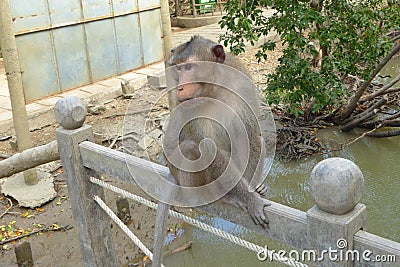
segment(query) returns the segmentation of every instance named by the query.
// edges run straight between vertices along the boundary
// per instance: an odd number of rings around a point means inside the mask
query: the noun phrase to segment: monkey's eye
[[[175,65],[175,69],[178,71],[181,71],[182,67],[181,65]]]
[[[192,64],[186,64],[185,66],[185,70],[188,71],[192,69]]]

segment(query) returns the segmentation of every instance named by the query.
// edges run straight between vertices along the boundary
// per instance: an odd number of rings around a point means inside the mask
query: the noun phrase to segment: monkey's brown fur
[[[271,204],[259,195],[265,193],[266,189],[262,186],[253,192],[249,192],[249,183],[255,174],[259,178],[262,174],[263,163],[259,161],[264,159],[265,153],[264,142],[257,121],[260,118],[258,96],[250,79],[241,79],[237,81],[237,87],[245,101],[241,100],[236,94],[220,86],[204,83],[187,83],[191,78],[195,81],[196,77],[186,77],[199,75],[207,70],[197,69],[193,72],[181,70],[176,77],[178,86],[176,96],[179,104],[188,101],[194,108],[187,108],[185,114],[171,115],[170,121],[179,122],[184,120],[188,114],[204,109],[211,113],[223,113],[222,125],[235,125],[237,118],[231,112],[226,111],[206,100],[195,100],[199,97],[205,97],[220,100],[232,108],[244,123],[250,143],[250,151],[248,163],[242,178],[237,184],[222,200],[247,210],[256,224],[260,224],[265,227],[269,222],[264,212],[264,207]],[[200,186],[210,183],[219,177],[227,167],[235,141],[230,139],[223,126],[211,120],[204,118],[199,118],[191,121],[184,126],[181,132],[176,134],[177,140],[164,139],[164,150],[180,150],[187,159],[194,160],[200,157],[199,142],[205,138],[210,138],[215,142],[217,149],[216,159],[204,170],[194,173],[183,171],[176,167],[167,160],[170,171],[181,186]],[[189,42],[183,44],[172,50],[171,56],[168,60],[169,66],[185,66],[186,63],[196,61],[207,61],[230,66],[240,71],[248,76],[246,68],[231,54],[225,53],[222,46],[208,39],[195,35]],[[235,162],[239,166],[244,162]],[[234,170],[231,176],[237,176]],[[172,147],[179,142],[179,147]]]

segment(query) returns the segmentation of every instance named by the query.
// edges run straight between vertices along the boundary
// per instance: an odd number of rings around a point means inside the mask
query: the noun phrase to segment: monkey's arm
[[[185,167],[182,163],[178,161],[176,165],[169,161],[169,157],[173,157],[175,159],[181,158],[182,156],[186,159],[195,160],[199,158],[201,154],[198,145],[194,141],[190,140],[185,140],[180,143],[179,147],[171,147],[169,151],[169,155],[165,156],[167,163],[168,168],[169,168],[171,173],[176,179],[178,184],[182,186],[192,187],[204,185],[206,182],[202,177],[204,176],[203,172],[190,172],[184,171]]]

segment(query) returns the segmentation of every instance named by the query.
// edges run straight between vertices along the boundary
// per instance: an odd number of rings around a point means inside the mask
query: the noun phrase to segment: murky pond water
[[[297,162],[284,163],[275,161],[265,183],[269,185],[269,198],[282,204],[305,211],[312,207],[314,203],[309,193],[309,176],[314,166],[325,157],[342,157],[353,161],[359,166],[364,176],[365,184],[365,191],[361,202],[367,206],[367,220],[366,231],[395,241],[400,242],[400,137],[377,139],[365,137],[342,150],[334,152],[328,155],[313,156]],[[192,249],[181,252],[174,256],[165,258],[165,265],[170,266],[283,266],[282,264],[258,261],[256,254],[244,248],[239,247],[227,241],[198,229],[189,228],[185,230],[193,240]],[[205,221],[217,227],[262,246],[268,245],[268,248],[277,250],[282,249],[289,250],[286,246],[278,242],[271,240],[218,218],[205,217]],[[359,136],[363,132],[355,130],[351,133],[342,133],[337,130],[323,130],[318,133],[320,138],[325,141],[332,148],[339,148],[341,144],[347,143]],[[396,57],[383,71],[381,75],[394,75],[400,72],[400,57]],[[390,78],[381,78],[380,82],[384,83],[388,82]]]
[[[381,77],[377,77],[376,81],[381,82],[379,83],[385,84],[389,82],[400,73],[400,56],[395,56],[397,57],[392,58],[382,70],[380,73],[381,76],[383,76],[383,78]]]
[[[344,150],[333,153],[328,157],[337,156],[351,160],[359,166],[364,176],[365,184],[365,191],[361,202],[367,206],[367,222],[366,231],[396,241],[400,243],[400,137],[393,137],[381,139],[363,138]],[[227,241],[198,229],[186,229],[190,234],[193,241],[192,249],[164,259],[167,266],[282,266],[282,264],[258,261],[256,254],[244,248],[239,247]],[[269,198],[282,204],[305,211],[312,207],[314,203],[310,196],[308,180],[312,169],[325,156],[315,156],[296,162],[284,163],[275,161],[266,181],[269,185]],[[289,250],[286,246],[278,242],[271,240],[218,218],[202,218],[202,220],[226,231],[262,246],[268,245],[268,248],[277,250],[282,249]],[[360,133],[345,134],[335,131],[320,131],[321,138],[330,136],[329,143],[332,147],[339,147],[339,143],[346,143],[357,137]]]

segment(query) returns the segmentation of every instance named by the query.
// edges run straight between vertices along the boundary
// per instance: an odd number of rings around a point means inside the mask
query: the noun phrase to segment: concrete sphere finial
[[[341,158],[330,158],[322,161],[317,164],[312,171],[310,177],[310,192],[312,197],[320,210],[337,215],[342,215],[352,210],[362,197],[364,189],[364,180],[362,172],[356,164],[349,160]]]
[[[58,100],[55,106],[55,117],[57,122],[65,129],[70,130],[80,128],[83,124],[85,120],[87,111],[85,106],[78,97],[71,96],[73,97],[68,97]]]

